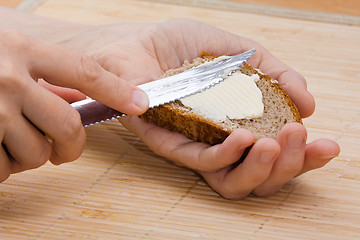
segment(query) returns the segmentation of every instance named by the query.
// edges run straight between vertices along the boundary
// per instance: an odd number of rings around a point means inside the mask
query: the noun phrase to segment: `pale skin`
[[[252,193],[259,196],[269,196],[280,190],[283,185],[295,177],[314,169],[321,168],[340,153],[339,145],[330,139],[320,139],[306,143],[307,131],[303,125],[294,123],[288,124],[281,129],[277,139],[264,138],[256,141],[243,163],[233,167],[244,153],[245,149],[254,143],[253,133],[243,129],[236,130],[223,143],[214,146],[192,141],[181,135],[142,121],[136,116],[147,110],[148,98],[136,89],[136,85],[159,78],[167,69],[179,67],[185,60],[191,60],[204,51],[216,55],[231,55],[240,53],[255,47],[257,51],[249,63],[263,72],[278,80],[297,106],[302,117],[309,117],[315,109],[315,103],[311,94],[307,91],[305,78],[281,62],[255,41],[229,33],[205,24],[189,20],[179,20],[156,24],[123,24],[94,27],[68,23],[37,17],[0,8],[0,59],[7,59],[0,62],[0,139],[2,143],[0,150],[0,181],[7,179],[10,174],[42,166],[48,159],[55,164],[59,164],[77,159],[83,150],[86,136],[78,115],[66,101],[74,101],[84,98],[85,94],[131,116],[120,119],[123,125],[138,136],[156,153],[180,165],[197,171],[217,193],[228,199],[241,199]],[[50,141],[42,133],[52,137]],[[24,23],[33,25],[27,28]]]

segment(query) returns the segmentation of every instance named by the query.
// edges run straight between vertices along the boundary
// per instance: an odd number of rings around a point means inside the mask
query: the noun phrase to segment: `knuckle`
[[[11,123],[14,121],[14,117],[19,115],[19,108],[15,105],[6,101],[2,101],[1,97],[0,99],[0,134],[5,134],[5,133],[7,130],[6,129],[10,123]],[[0,135],[2,138],[3,136],[4,135]],[[1,96],[1,92],[0,94]]]
[[[15,43],[21,40],[15,40],[8,37],[8,41],[11,41],[12,47],[7,47],[5,42],[5,48],[11,52],[4,56],[1,53],[1,58],[5,59],[4,61],[0,61],[0,91],[4,93],[11,94],[14,90],[21,91],[25,89],[26,87],[27,80],[29,80],[29,76],[25,73],[24,69],[24,65],[21,59],[22,58],[18,59],[19,53],[23,52],[20,45],[25,45],[27,44]],[[0,40],[2,37],[0,32],[0,34]],[[3,43],[1,39],[0,45]],[[16,37],[11,37],[14,38]]]
[[[258,185],[258,184],[263,182],[268,176],[266,173],[266,175],[263,173],[257,172],[253,172],[255,173],[250,174],[247,179],[248,182],[253,186]]]
[[[5,63],[0,63],[0,91],[10,93],[14,91],[14,90],[18,91],[22,91],[27,88],[26,87],[26,82],[24,77],[19,70],[15,65],[9,62]]]
[[[6,107],[2,107],[2,105],[0,105],[0,121],[2,126],[6,125],[6,123],[7,123],[11,120],[11,116],[10,116],[9,112]]]
[[[54,140],[52,147],[53,147],[49,161],[55,165],[59,165],[63,163],[70,162],[76,160],[81,154],[84,147],[86,138],[84,129],[81,122],[81,118],[79,113],[73,108],[69,108],[67,112],[64,113],[64,119],[62,119],[62,123],[59,129],[58,134]]]
[[[218,166],[214,166],[207,164],[202,161],[197,161],[193,162],[195,163],[194,169],[197,171],[199,171],[208,173],[215,172],[219,168]]]
[[[106,49],[102,49],[102,52],[94,54],[92,57],[93,60],[101,66],[105,68],[110,68],[113,62],[113,60],[111,59],[113,55],[113,53]]]
[[[6,171],[8,170],[4,171],[4,169],[0,174],[0,183],[5,181],[10,175],[10,170]]]
[[[10,176],[11,172],[11,168],[7,167],[3,167],[0,172],[0,183],[4,181]],[[0,161],[9,161],[6,159],[0,159]]]
[[[220,195],[226,199],[233,200],[238,200],[242,199],[247,196],[242,195],[242,194],[231,191],[226,191],[227,190],[218,193],[220,194]]]
[[[66,112],[64,116],[64,120],[61,129],[61,135],[63,140],[70,140],[77,139],[83,128],[82,124],[81,123],[81,119],[80,115],[75,109],[69,108],[67,112]]]
[[[63,139],[66,140],[70,140],[78,138],[78,137],[81,132],[83,128],[80,115],[75,109],[69,108],[69,109],[65,115],[65,117],[61,130],[61,134]]]
[[[51,148],[50,144],[44,144],[40,152],[39,153],[39,157],[33,161],[31,161],[31,166],[30,164],[29,169],[32,169],[37,168],[42,166],[49,160],[51,153]]]
[[[85,56],[81,56],[80,59],[79,63],[76,68],[78,80],[80,83],[86,83],[86,85],[91,84],[96,84],[102,71],[102,69],[98,63],[93,60],[89,57]]]
[[[294,176],[300,171],[301,167],[301,166],[298,165],[300,164],[293,164],[287,163],[289,164],[284,164],[281,166],[281,170],[283,174],[284,175],[293,177]]]
[[[0,30],[0,38],[2,43],[6,45],[4,46],[12,46],[18,50],[24,50],[24,49],[29,47],[30,38],[24,34],[19,31],[10,29]]]
[[[221,189],[220,187],[218,193],[223,197],[227,199],[234,200],[240,199],[243,196],[240,193],[240,191],[237,191],[233,184],[222,184]]]
[[[280,187],[269,187],[259,190],[254,190],[253,193],[255,196],[260,197],[269,197],[273,195],[278,191],[281,189],[281,185]]]
[[[10,176],[11,172],[11,164],[9,158],[8,158],[6,153],[2,147],[1,143],[0,146],[0,183],[4,181]]]

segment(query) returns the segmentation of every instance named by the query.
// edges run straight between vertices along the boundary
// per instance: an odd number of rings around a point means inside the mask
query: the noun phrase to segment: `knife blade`
[[[220,60],[215,60],[214,62],[202,64],[186,71],[175,75],[139,85],[137,86],[141,89],[148,95],[150,103],[149,104],[149,108],[155,107],[191,95],[201,92],[219,83],[225,79],[235,70],[241,67],[246,61],[252,57],[255,52],[255,48],[248,51],[237,55],[226,57]],[[95,100],[89,98],[71,104],[80,114],[83,126],[86,127],[117,118],[122,117],[126,115]]]

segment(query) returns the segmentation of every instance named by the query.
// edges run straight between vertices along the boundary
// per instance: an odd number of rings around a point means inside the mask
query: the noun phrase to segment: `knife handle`
[[[83,126],[86,127],[109,120],[119,118],[124,116],[127,114],[122,113],[107,106],[99,102],[92,99],[86,99],[84,100],[72,103],[71,106],[73,107],[79,112]]]

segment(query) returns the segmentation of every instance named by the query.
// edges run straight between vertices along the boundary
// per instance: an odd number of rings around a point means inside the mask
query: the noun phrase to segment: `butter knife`
[[[175,75],[139,85],[137,86],[141,89],[148,95],[150,103],[149,104],[149,108],[155,107],[191,95],[201,92],[221,82],[235,70],[240,68],[246,61],[252,57],[255,52],[255,48],[238,55],[226,57],[209,63],[202,64],[197,67],[192,68],[186,71]],[[71,104],[80,114],[83,126],[86,127],[110,120],[125,116],[125,114],[111,108],[95,100],[89,98]]]

